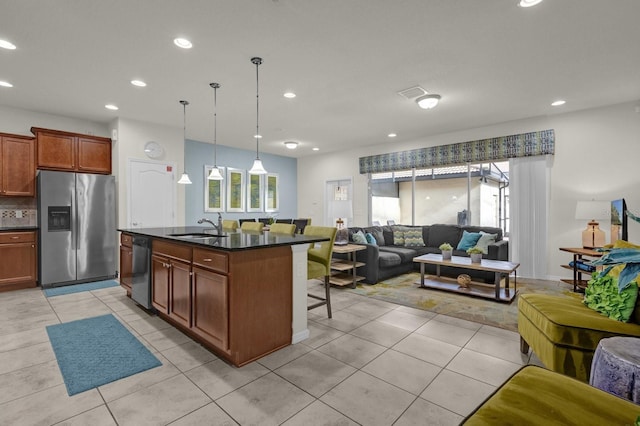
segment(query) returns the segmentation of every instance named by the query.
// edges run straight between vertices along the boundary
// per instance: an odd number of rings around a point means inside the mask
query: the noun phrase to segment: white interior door
[[[342,219],[345,227],[352,226],[353,220],[353,198],[352,189],[353,187],[352,178],[346,178],[326,181],[325,186],[325,226],[336,226],[336,221],[338,218]]]
[[[128,214],[128,228],[168,227],[175,226],[176,217],[175,213],[176,205],[176,187],[174,171],[176,167],[172,164],[130,159],[129,164],[128,183],[129,187]]]

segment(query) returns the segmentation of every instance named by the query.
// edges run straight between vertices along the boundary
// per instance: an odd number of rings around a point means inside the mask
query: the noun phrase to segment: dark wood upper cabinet
[[[77,171],[107,174],[111,174],[111,159],[112,151],[111,140],[107,140],[84,137],[78,137],[77,142]]]
[[[34,138],[0,133],[0,196],[10,196],[31,197],[35,196],[35,187],[36,165],[35,157],[36,151]]]
[[[37,147],[37,169],[84,172],[86,173],[111,174],[112,168],[112,151],[111,140],[107,138],[32,127],[31,131],[36,135]]]

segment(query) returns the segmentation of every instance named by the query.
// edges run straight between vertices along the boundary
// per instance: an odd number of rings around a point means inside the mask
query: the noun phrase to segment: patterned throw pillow
[[[425,246],[422,233],[422,228],[417,229],[410,229],[404,232],[404,247],[421,247]]]
[[[399,246],[404,246],[405,241],[404,234],[405,236],[405,231],[400,229],[395,229],[394,227],[393,232],[393,244]]]
[[[352,237],[354,242],[357,243],[362,244],[366,244],[367,242],[366,238],[363,232],[361,230],[355,233],[354,233]]]

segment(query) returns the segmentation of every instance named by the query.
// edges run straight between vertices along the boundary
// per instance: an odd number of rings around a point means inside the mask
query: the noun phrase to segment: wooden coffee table
[[[412,260],[420,263],[420,281],[416,282],[422,288],[429,288],[492,299],[503,302],[511,302],[515,297],[517,293],[516,271],[520,264],[506,261],[482,259],[481,263],[472,263],[470,257],[452,256],[451,260],[443,260],[441,254],[428,254],[416,257]],[[463,287],[459,285],[456,278],[440,277],[440,266],[448,266],[473,270],[487,271],[495,273],[495,284],[490,284],[475,282],[472,281],[469,287]],[[431,276],[425,279],[425,264],[432,264],[436,265],[436,276]],[[514,273],[514,287],[513,292],[509,287],[510,273]],[[501,283],[504,278],[505,287],[501,287]]]

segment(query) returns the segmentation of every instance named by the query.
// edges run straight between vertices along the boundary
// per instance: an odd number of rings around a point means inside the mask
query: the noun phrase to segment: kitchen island
[[[326,238],[272,234],[268,232],[217,232],[214,228],[200,227],[170,227],[166,228],[121,229],[121,284],[131,293],[131,277],[135,268],[131,257],[131,240],[138,235],[151,239],[151,259],[150,270],[151,302],[160,317],[171,323],[234,365],[241,366],[288,345],[307,338],[307,250],[310,243],[327,241]]]

